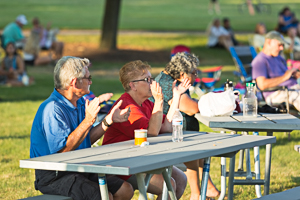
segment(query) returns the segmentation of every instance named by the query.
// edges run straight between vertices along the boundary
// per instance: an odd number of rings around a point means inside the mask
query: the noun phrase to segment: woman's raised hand
[[[175,86],[176,82],[176,79],[173,83],[173,95],[180,95],[182,94],[191,86],[190,81],[188,78],[186,78],[177,86]]]
[[[162,101],[163,99],[163,95],[161,87],[160,87],[159,83],[155,82],[157,81],[152,81],[152,82],[150,86],[150,90],[151,88],[152,95],[156,102],[157,101]]]

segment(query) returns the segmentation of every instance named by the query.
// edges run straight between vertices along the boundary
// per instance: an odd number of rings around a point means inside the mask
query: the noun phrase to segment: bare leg
[[[214,4],[215,11],[217,14],[221,14],[220,6],[218,1],[217,0]]]
[[[297,33],[297,29],[295,28],[291,28],[289,29],[288,30],[287,35],[291,38],[291,42],[289,48],[290,51],[292,52],[294,48],[294,41]]]
[[[230,36],[223,35],[218,38],[220,44],[221,43],[229,52],[229,49],[232,45],[233,47],[233,43]]]
[[[113,200],[129,200],[133,197],[134,193],[132,186],[128,182],[124,182],[121,187],[113,196]]]
[[[183,172],[179,169],[177,167],[173,166],[172,173],[172,177],[175,181],[176,185],[176,190],[174,190],[176,194],[177,199],[181,199],[180,198],[183,194],[187,184],[187,178],[184,173],[185,172]]]
[[[64,44],[61,42],[56,41],[52,43],[51,49],[54,51],[55,59],[60,59],[62,56]]]
[[[149,186],[147,192],[157,195],[157,199],[160,200],[162,198],[162,194],[164,181],[163,176],[160,174],[154,174],[150,181]],[[176,184],[173,178],[171,178],[171,183],[174,190],[175,192],[176,190]]]
[[[255,15],[255,11],[252,3],[252,0],[247,0],[247,4],[249,13],[251,15]]]
[[[184,164],[186,165],[187,169],[186,173],[185,173],[188,179],[189,184],[191,189],[191,193],[190,200],[198,200],[200,196],[200,180],[202,179],[203,163],[203,159],[199,160],[197,160],[185,163]],[[218,196],[220,192],[218,191],[212,182],[210,178],[209,178],[208,182],[207,195],[209,197],[214,197]]]
[[[44,56],[40,57],[37,57],[34,62],[34,64],[35,66],[40,65],[49,64],[52,60],[53,59],[49,56]]]
[[[23,86],[25,85],[21,82],[17,80],[13,79],[9,79],[7,82],[7,85],[12,86]]]

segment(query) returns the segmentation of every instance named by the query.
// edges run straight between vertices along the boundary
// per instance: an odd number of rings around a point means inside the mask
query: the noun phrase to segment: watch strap
[[[106,127],[109,127],[113,124],[108,124],[106,120],[106,118],[104,118],[102,122],[103,122]]]

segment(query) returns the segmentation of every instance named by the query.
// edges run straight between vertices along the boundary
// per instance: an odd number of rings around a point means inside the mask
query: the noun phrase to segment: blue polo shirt
[[[54,89],[54,90],[50,97],[41,104],[37,112],[32,125],[30,140],[31,140],[30,151],[30,157],[32,158],[56,153],[64,147],[65,147],[69,134],[73,132],[79,125],[85,117],[85,103],[82,97],[77,102],[77,107],[74,107],[71,102]],[[84,140],[77,149],[82,149],[91,147],[90,134],[89,132]]]

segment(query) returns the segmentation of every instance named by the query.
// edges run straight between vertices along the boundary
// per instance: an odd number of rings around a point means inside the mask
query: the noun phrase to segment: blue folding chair
[[[251,64],[252,60],[256,57],[257,54],[254,47],[252,46],[237,46],[235,47],[233,46],[229,48],[229,49],[234,62],[237,68],[237,71],[234,72],[235,75],[239,77],[240,77],[242,83],[244,84],[247,82],[252,82],[252,68]]]

